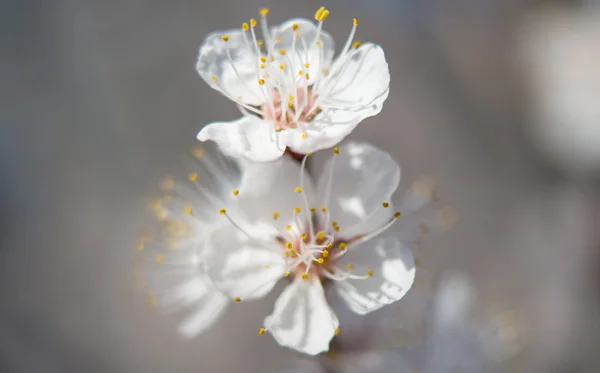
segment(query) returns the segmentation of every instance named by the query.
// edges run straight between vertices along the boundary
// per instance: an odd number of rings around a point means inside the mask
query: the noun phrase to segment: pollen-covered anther
[[[269,264],[265,264],[264,267],[265,269],[269,269],[270,267],[270,265]]]
[[[229,40],[229,36],[228,35],[224,35],[220,38],[224,41],[227,42]]]
[[[334,154],[339,154],[339,149],[338,147],[334,147],[333,150]]]
[[[249,29],[249,24],[244,22],[243,24],[242,22],[242,30],[244,31],[248,31]]]
[[[305,79],[308,80],[310,80],[310,76],[307,72],[305,75]]]
[[[322,255],[325,259],[326,258],[330,255],[329,254],[328,250],[323,250]]]
[[[356,19],[358,18],[353,18],[353,25],[357,26],[359,23],[360,22]]]
[[[261,8],[259,12],[261,16],[265,17],[266,16],[269,14],[269,9],[267,8]]]
[[[204,156],[205,152],[204,148],[200,146],[199,146],[192,149],[192,154],[196,159],[200,159]],[[215,79],[216,81],[216,76]]]
[[[236,297],[232,300],[235,300],[233,301],[237,303],[241,302],[241,298],[240,297]]]
[[[316,11],[315,16],[315,20],[319,21],[321,16],[326,9],[324,8],[326,7],[321,7]]]
[[[348,263],[347,265],[347,269],[349,270],[352,270],[354,267],[352,263]]]
[[[234,196],[238,196],[239,195],[239,191],[238,189],[234,189],[232,192],[233,197]]]
[[[302,279],[307,280],[309,278],[309,274],[308,273],[304,273],[301,275]]]
[[[258,332],[259,335],[263,335],[265,333],[265,329],[264,328],[260,328]]]
[[[258,83],[259,85],[263,85],[265,84],[265,80],[261,78],[262,79],[258,79]]]
[[[264,45],[264,41],[262,40],[258,40],[257,42],[257,46],[260,48]]]
[[[216,75],[213,75],[211,78],[211,80],[215,83],[216,83],[218,79]]]
[[[306,133],[302,133],[301,136],[302,139],[305,139],[308,135]]]
[[[346,248],[346,244],[345,242],[341,242],[338,244],[338,248],[341,250],[345,250]]]
[[[327,212],[327,207],[326,206],[322,206],[321,209],[322,212]]]
[[[354,43],[353,41],[352,48],[357,49],[361,44],[361,42],[359,41],[355,41]]]
[[[373,272],[370,268],[367,272],[367,276],[370,277],[374,276],[373,275]]]
[[[297,31],[299,27],[298,24],[293,24],[292,26],[292,30],[295,31]]]
[[[187,206],[185,209],[185,213],[188,215],[191,215],[192,213],[192,208],[191,206]]]
[[[226,209],[220,209],[219,212],[221,215],[225,215],[226,213]]]
[[[396,219],[400,217],[401,215],[401,213],[399,212],[395,212],[394,214],[394,218],[396,218]]]
[[[301,212],[301,208],[298,206],[297,205],[294,209],[294,213],[299,213]]]
[[[302,236],[302,240],[306,240],[307,238],[307,234],[306,233],[302,233],[301,238]]]
[[[389,203],[387,202],[382,202],[382,206],[385,208],[388,208],[389,207]]]
[[[283,56],[284,55],[286,54],[286,50],[282,48],[282,49],[279,50],[279,54]]]
[[[286,271],[284,274],[285,277],[288,277],[291,273],[292,272]]]
[[[339,327],[335,329],[334,333],[335,335],[339,335],[340,331],[340,328]]]
[[[164,256],[163,256],[159,254],[160,255],[156,255],[155,257],[155,261],[158,263],[162,263],[164,260]]]
[[[323,240],[324,239],[325,233],[323,231],[319,231],[317,234],[317,237],[319,240]]]
[[[253,18],[251,19],[250,20],[250,24],[252,27],[256,27],[257,23],[257,21]]]
[[[289,231],[292,229],[291,225],[286,225],[285,228],[288,232]]]
[[[316,209],[314,208],[310,208],[310,211],[313,215],[316,211]]]
[[[298,186],[298,187],[295,188],[295,192],[298,193],[302,193],[302,188]]]
[[[292,242],[288,242],[286,245],[286,246],[288,249],[292,249],[293,248],[293,244]]]
[[[198,174],[194,172],[188,174],[188,180],[193,183],[197,182],[198,178]]]
[[[298,72],[298,75],[301,76],[303,75],[303,70],[300,69]]]
[[[278,212],[274,212],[273,215],[273,219],[276,220],[279,218],[280,214]]]

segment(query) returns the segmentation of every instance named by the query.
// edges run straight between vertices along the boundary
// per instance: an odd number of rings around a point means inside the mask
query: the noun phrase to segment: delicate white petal
[[[232,226],[224,227],[215,231],[207,243],[213,256],[207,265],[207,273],[217,288],[224,294],[231,299],[238,297],[242,300],[254,299],[262,297],[268,293],[283,275],[286,269],[284,263],[281,249],[274,237],[264,236],[265,230],[256,231],[248,224],[245,228],[249,234],[257,234],[256,239],[264,241],[264,245],[253,240]]]
[[[248,37],[240,29],[220,31],[210,34],[200,48],[196,68],[199,74],[212,88],[225,93],[229,98],[243,102],[250,105],[260,106],[264,101],[264,97],[261,92],[258,83],[257,67],[258,59],[253,52],[251,44],[243,39]],[[230,39],[226,42],[222,40],[222,35],[227,35]],[[233,60],[230,61],[227,55],[227,47]]]
[[[275,160],[281,156],[285,150],[285,145],[276,139],[272,124],[259,118],[251,116],[247,116],[231,122],[217,122],[209,124],[202,128],[198,134],[198,140],[203,141],[211,140],[216,142],[223,153],[232,157],[241,158],[245,158],[253,162],[263,162]]]
[[[239,196],[239,207],[243,212],[247,220],[254,222],[262,222],[266,225],[272,225],[281,228],[292,222],[294,207],[301,207],[300,217],[306,222],[310,216],[309,207],[305,206],[303,196],[295,191],[300,185],[301,165],[290,157],[282,157],[273,162],[249,164],[246,168],[242,179]],[[301,192],[306,196],[308,201],[314,201],[315,189],[314,182],[306,170],[303,170],[304,178]],[[280,217],[275,221],[272,216],[276,211]]]
[[[366,314],[399,300],[406,294],[411,287],[415,277],[415,267],[411,250],[394,237],[387,236],[375,239],[353,248],[336,262],[341,268],[346,269],[347,264],[351,263],[353,267],[352,273],[358,275],[364,275],[370,270],[374,271],[372,277],[362,280],[356,280],[350,279],[345,281],[335,282],[335,288],[338,294],[347,304],[350,309],[359,314]]]
[[[323,69],[328,68],[331,64],[335,50],[334,41],[330,34],[323,30],[320,31],[319,39],[322,46],[316,45],[317,27],[315,23],[306,19],[298,18],[291,19],[278,26],[273,28],[273,37],[281,36],[281,41],[276,45],[276,49],[286,49],[286,58],[278,57],[281,63],[288,64],[291,60],[292,66],[292,71],[296,72],[301,69],[304,73],[308,73],[310,78],[308,83],[312,84]],[[296,52],[292,52],[292,47],[296,32],[292,28],[293,24],[298,25],[297,31],[308,49],[305,51],[302,41],[297,38],[294,47]],[[304,64],[309,63],[308,69]],[[323,57],[320,57],[321,53]]]
[[[389,94],[390,74],[383,50],[380,46],[368,43],[351,52],[348,61],[336,61],[333,68],[333,72],[326,85],[319,87],[318,94],[324,94],[325,97],[320,106],[325,110],[332,108],[347,110],[362,119],[378,114],[381,110],[383,103]]]
[[[300,128],[283,131],[283,140],[290,149],[298,153],[303,154],[333,147],[340,142],[353,131],[360,121],[360,118],[352,113],[341,111],[325,111],[320,113],[308,124],[306,128],[300,129]]]
[[[390,155],[367,143],[349,142],[340,147],[339,154],[331,157],[325,166],[324,171],[318,182],[318,198],[322,205],[327,205],[332,218],[340,227],[339,236],[348,239],[354,236],[370,232],[384,225],[392,218],[394,211],[390,203],[389,208],[383,208],[382,203],[389,202],[400,181],[400,169]],[[328,172],[335,157],[335,161],[331,178],[331,189],[329,202],[327,201],[328,185],[330,176]]]
[[[322,285],[317,277],[313,277],[306,280],[297,279],[285,289],[277,300],[275,304],[273,313],[265,319],[265,325],[280,345],[295,349],[306,354],[314,355],[328,350],[330,341],[339,325],[338,319],[327,303]]]
[[[224,312],[230,300],[219,292],[209,280],[199,278],[194,281],[182,285],[173,292],[169,297],[164,299],[169,301],[178,302],[184,305],[192,305],[194,308],[191,314],[187,316],[179,326],[178,330],[181,335],[187,338],[192,338],[205,331],[215,323]]]

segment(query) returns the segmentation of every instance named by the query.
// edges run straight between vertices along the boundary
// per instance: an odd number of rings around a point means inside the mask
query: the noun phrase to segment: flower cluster
[[[281,280],[288,284],[275,303],[273,311],[257,329],[260,335],[270,333],[279,344],[310,355],[328,351],[331,340],[343,329],[330,303],[335,297],[356,314],[365,315],[403,298],[412,287],[416,272],[411,245],[427,227],[410,218],[433,198],[433,187],[426,179],[414,185],[395,208],[392,198],[400,182],[401,170],[389,154],[369,144],[349,141],[339,144],[363,119],[378,114],[389,92],[389,74],[382,47],[372,44],[353,41],[359,22],[354,18],[348,39],[335,61],[333,39],[322,27],[330,12],[323,7],[315,13],[316,24],[304,19],[294,19],[272,28],[267,25],[267,8],[260,11],[260,20],[251,19],[239,29],[210,34],[201,46],[196,68],[199,74],[210,86],[235,102],[243,115],[238,121],[207,124],[198,134],[198,140],[211,142],[191,152],[197,162],[184,180],[168,176],[162,182],[163,196],[150,202],[148,207],[160,225],[157,233],[144,232],[139,241],[141,285],[148,290],[148,301],[151,306],[166,310],[187,309],[192,311],[180,325],[180,334],[192,338],[215,323],[228,305],[263,298]],[[308,160],[320,157],[324,149],[331,150],[320,177],[316,178],[308,171]],[[260,23],[262,39],[256,29]]]

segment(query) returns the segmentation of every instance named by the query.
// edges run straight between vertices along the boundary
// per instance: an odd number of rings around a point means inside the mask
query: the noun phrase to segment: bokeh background
[[[144,215],[144,198],[154,193],[160,176],[180,166],[181,155],[194,144],[197,131],[208,122],[237,118],[235,106],[205,85],[193,69],[199,44],[210,31],[238,26],[264,6],[271,8],[270,22],[277,23],[296,16],[311,17],[321,4],[332,10],[325,27],[342,45],[354,17],[361,19],[357,39],[381,43],[386,53],[392,78],[391,92],[381,114],[362,123],[350,137],[371,142],[392,153],[403,169],[403,180],[408,182],[422,174],[434,175],[441,200],[459,211],[459,222],[453,230],[425,238],[433,290],[440,287],[447,272],[461,272],[471,279],[477,296],[475,309],[481,320],[494,320],[509,311],[512,319],[495,328],[500,347],[485,356],[497,372],[599,372],[600,266],[600,6],[591,1],[475,0],[365,0],[293,1],[180,0],[74,1],[4,0],[0,2],[0,342],[0,372],[277,372],[295,365],[299,356],[256,334],[257,326],[272,307],[274,297],[232,308],[210,332],[193,341],[181,341],[172,329],[176,320],[156,316],[132,290],[129,281],[135,237]],[[394,363],[384,371],[401,372],[403,367]]]

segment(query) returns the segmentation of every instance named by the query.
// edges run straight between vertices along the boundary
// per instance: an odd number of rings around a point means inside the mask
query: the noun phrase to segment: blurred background
[[[600,371],[600,273],[600,6],[593,1],[493,0],[411,0],[248,1],[220,0],[190,1],[130,0],[125,1],[5,0],[0,2],[0,327],[0,372],[249,372],[312,371],[411,372],[398,354],[410,355],[413,347],[394,346],[391,360],[381,365],[390,352],[363,358],[364,365],[343,360],[330,367],[305,361],[268,338],[256,337],[257,326],[270,311],[274,297],[232,308],[210,332],[192,341],[181,341],[173,330],[174,320],[157,316],[132,292],[129,283],[135,237],[144,216],[144,199],[156,191],[159,177],[180,166],[181,155],[194,144],[197,131],[207,123],[239,117],[233,104],[209,88],[193,70],[197,51],[206,33],[238,26],[266,6],[273,25],[295,16],[311,18],[321,4],[332,10],[325,26],[341,46],[356,16],[361,22],[356,38],[383,45],[392,75],[391,93],[381,114],[362,123],[350,137],[370,142],[392,153],[403,169],[403,180],[409,183],[421,174],[434,175],[442,201],[459,212],[459,222],[452,231],[424,238],[433,304],[444,304],[444,294],[458,292],[449,305],[468,304],[460,313],[476,336],[461,353],[449,352],[459,362],[434,364],[444,353],[419,355],[421,372],[596,372]],[[441,334],[429,330],[444,323],[425,321],[425,334],[435,339]],[[406,323],[407,301],[392,320]],[[443,333],[451,346],[457,340]]]

